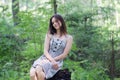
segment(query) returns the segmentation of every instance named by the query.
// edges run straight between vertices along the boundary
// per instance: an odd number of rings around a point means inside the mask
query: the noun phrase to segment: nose
[[[57,23],[54,23],[53,26],[57,26]]]

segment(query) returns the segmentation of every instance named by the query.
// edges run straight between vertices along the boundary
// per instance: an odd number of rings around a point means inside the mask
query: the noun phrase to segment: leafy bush
[[[92,68],[90,65],[89,67],[88,65],[89,69],[85,69],[80,66],[81,63],[86,64],[84,63],[89,64],[93,64],[91,63],[86,62],[88,61],[83,61],[79,62],[77,61],[73,61],[68,59],[66,60],[65,60],[63,68],[68,68],[72,73],[71,80],[110,80],[108,75],[106,75],[104,68],[100,68],[103,66],[99,66]],[[91,70],[90,68],[91,67]]]

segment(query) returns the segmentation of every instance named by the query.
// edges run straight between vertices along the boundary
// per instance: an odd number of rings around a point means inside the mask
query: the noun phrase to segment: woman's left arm
[[[67,39],[66,47],[65,48],[62,54],[54,58],[56,62],[57,61],[61,60],[65,58],[66,58],[66,57],[71,49],[73,40],[72,36],[69,36]]]

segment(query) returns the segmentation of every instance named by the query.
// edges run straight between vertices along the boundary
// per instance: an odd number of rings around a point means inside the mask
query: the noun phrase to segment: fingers
[[[57,70],[59,68],[57,63],[54,63],[53,66],[54,69]]]

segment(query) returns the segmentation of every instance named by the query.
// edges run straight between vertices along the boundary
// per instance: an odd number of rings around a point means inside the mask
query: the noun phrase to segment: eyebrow
[[[56,20],[54,21],[55,22],[51,21],[52,23],[56,22],[58,22],[58,19],[54,19]]]

